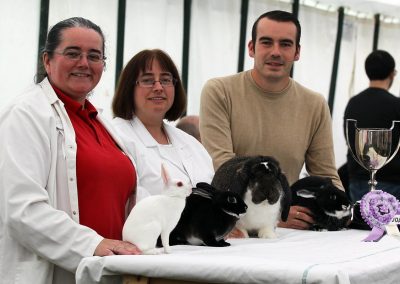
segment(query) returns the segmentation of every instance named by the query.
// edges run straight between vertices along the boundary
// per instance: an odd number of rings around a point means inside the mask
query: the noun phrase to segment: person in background
[[[323,96],[304,87],[289,77],[293,63],[299,59],[301,29],[299,21],[293,14],[278,10],[264,13],[255,22],[252,29],[252,39],[248,44],[249,54],[254,60],[254,68],[228,77],[210,79],[202,89],[200,112],[200,131],[203,144],[213,159],[215,169],[231,158],[237,156],[266,155],[277,159],[290,184],[298,180],[304,164],[310,175],[325,176],[331,178],[336,186],[342,188],[335,166],[330,111]],[[281,222],[279,226],[306,230],[314,222],[309,209],[292,205],[287,222]]]
[[[84,257],[120,254],[140,254],[139,250],[132,244],[122,241],[122,228],[130,201],[134,201],[136,178],[134,164],[123,151],[124,147],[110,127],[87,99],[87,95],[93,90],[101,78],[104,67],[104,37],[100,28],[89,20],[75,17],[64,20],[52,27],[48,34],[43,54],[44,78],[41,82],[32,86],[3,110],[0,116],[0,276],[2,283],[75,283],[74,275],[79,263]]]
[[[365,61],[365,70],[369,80],[369,87],[349,100],[344,113],[344,123],[343,127],[346,136],[346,119],[353,119],[357,120],[357,128],[391,128],[393,120],[400,120],[400,99],[392,94],[388,91],[392,85],[396,74],[394,58],[387,52],[383,50],[376,50],[369,54]],[[369,172],[357,163],[348,150],[347,159],[347,168],[349,179],[349,193],[350,197],[353,202],[359,201],[363,195],[369,192]],[[398,153],[390,162],[377,172],[376,179],[378,182],[377,188],[390,193],[400,199],[400,153]]]
[[[196,138],[201,143],[201,139],[199,129],[199,116],[195,115],[188,115],[190,116],[185,116],[179,119],[178,124],[177,122],[176,127],[189,134]]]
[[[122,139],[136,162],[136,167],[139,179],[137,199],[140,200],[148,196],[161,193],[163,186],[161,175],[161,163],[165,166],[171,177],[179,179],[185,182],[190,182],[194,188],[198,182],[211,182],[214,172],[211,158],[200,142],[190,135],[164,122],[164,118],[170,122],[180,118],[186,107],[186,96],[176,67],[169,55],[158,49],[140,51],[128,62],[121,74],[112,104],[112,109],[115,117],[113,121],[115,128]]]

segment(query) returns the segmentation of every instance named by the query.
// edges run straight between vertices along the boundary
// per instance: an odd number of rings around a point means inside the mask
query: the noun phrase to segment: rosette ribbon
[[[375,242],[381,239],[385,232],[385,226],[389,224],[400,209],[399,203],[397,199],[392,195],[381,190],[375,190],[370,192],[369,192],[362,197],[360,207],[360,211],[361,215],[364,220],[372,229],[368,236],[362,241],[369,242]]]

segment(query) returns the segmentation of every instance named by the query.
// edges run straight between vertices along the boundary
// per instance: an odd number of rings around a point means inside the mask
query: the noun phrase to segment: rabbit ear
[[[208,199],[212,199],[213,196],[211,192],[208,191],[200,188],[193,188],[192,194],[201,196]]]
[[[282,221],[287,221],[288,215],[290,210],[290,206],[292,202],[292,193],[286,177],[284,174],[279,174],[279,180],[281,184],[284,194],[282,199],[281,202],[282,209],[281,216]]]
[[[164,165],[165,164],[161,164],[161,174],[163,181],[165,185],[169,185],[168,184],[170,180],[170,178],[166,169]]]
[[[215,190],[215,188],[209,184],[205,182],[200,182],[196,184],[196,188],[199,188],[210,191]]]
[[[316,195],[315,192],[310,191],[306,189],[301,189],[296,192],[297,196],[299,196],[305,198],[309,198],[316,199]]]

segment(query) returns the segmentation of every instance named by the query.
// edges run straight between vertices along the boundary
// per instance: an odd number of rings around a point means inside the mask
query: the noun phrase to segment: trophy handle
[[[398,135],[397,134],[398,138],[398,142],[395,150],[392,154],[391,152],[391,157],[389,157],[385,164],[389,163],[396,155],[399,150],[400,146],[400,136]],[[396,120],[394,120],[393,122],[392,120],[392,125],[390,129],[391,132],[392,130],[392,134],[396,126],[398,127],[396,128],[400,128],[398,126],[400,125],[400,121]]]
[[[353,133],[360,130],[357,127],[357,120],[353,119],[346,119],[346,139],[347,145],[351,154],[353,158],[360,166],[368,171],[370,170],[361,162],[359,160],[355,154],[351,146],[352,144],[351,142],[350,144],[349,132],[349,128],[351,124],[353,129]]]

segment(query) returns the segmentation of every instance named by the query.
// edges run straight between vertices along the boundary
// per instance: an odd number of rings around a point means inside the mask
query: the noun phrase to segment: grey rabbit
[[[339,189],[333,184],[331,179],[327,177],[315,176],[308,176],[297,181],[291,186],[292,194],[292,205],[297,205],[309,208],[313,215],[316,224],[310,227],[311,230],[320,230],[325,229],[329,231],[336,231],[347,227],[351,218],[351,203],[344,191]]]
[[[246,213],[247,206],[239,195],[233,192],[220,191],[206,183],[199,183],[192,190],[192,194],[187,197],[185,207],[178,223],[170,235],[170,244],[173,245],[181,244],[202,245],[217,247],[229,246],[230,244],[223,239],[232,230],[240,216]]]
[[[286,177],[282,172],[277,160],[270,156],[244,156],[242,157],[235,157],[225,162],[216,172],[212,182],[213,186],[222,190],[236,192],[243,198],[248,207],[246,215],[242,216],[235,226],[247,237],[255,235],[261,238],[276,238],[275,228],[280,219],[286,222],[288,215],[291,202],[291,191]]]

